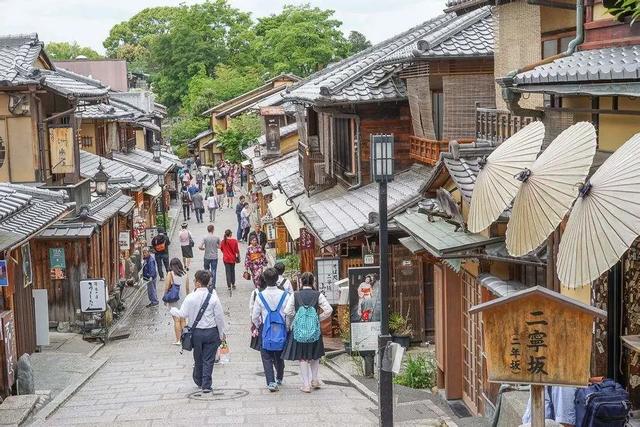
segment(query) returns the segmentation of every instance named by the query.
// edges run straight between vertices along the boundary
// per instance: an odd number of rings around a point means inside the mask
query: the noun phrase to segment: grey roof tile
[[[299,173],[295,173],[280,180],[280,183],[285,195],[291,199],[300,195],[305,192],[305,188],[303,179]]]
[[[80,173],[83,178],[92,178],[98,170],[99,163],[102,162],[105,171],[110,177],[109,186],[113,188],[128,189],[135,189],[139,188],[148,189],[157,183],[157,176],[137,169],[119,161],[105,158],[80,149]]]
[[[136,169],[156,175],[161,173],[165,174],[174,167],[176,166],[176,163],[160,155],[160,163],[153,161],[153,153],[136,148],[127,153],[117,152],[113,152],[112,155],[113,159],[126,164]]]
[[[393,67],[386,67],[382,64],[388,57],[409,46],[413,46],[416,42],[447,23],[457,18],[455,14],[441,15],[339,62],[328,66],[324,69],[310,76],[299,84],[293,86],[284,97],[288,99],[320,103],[369,102],[377,100],[389,100],[404,99],[406,95],[402,81],[387,77],[387,74],[393,71]]]
[[[291,175],[299,173],[299,161],[297,152],[293,152],[264,167],[263,171],[265,172],[271,185],[275,187],[279,181]]]
[[[93,220],[100,224],[102,224],[109,220],[132,202],[132,198],[123,194],[121,190],[117,189],[111,191],[109,195],[95,198],[89,205],[89,217]]]
[[[545,84],[588,82],[594,82],[598,83],[640,79],[640,45],[624,46],[591,50],[579,51],[569,56],[557,59],[549,63],[538,66],[531,70],[516,75],[513,82],[518,86]]]
[[[43,231],[39,236],[41,238],[60,239],[71,238],[87,238],[91,236],[96,229],[97,225],[93,223],[79,223],[59,222],[54,224]]]
[[[378,212],[378,183],[374,183],[337,195],[331,189],[297,202],[299,214],[325,244],[333,243],[358,233],[364,225],[368,223],[370,212]],[[408,170],[398,173],[388,185],[388,206],[390,217],[394,216],[394,211],[400,210],[407,204],[418,198],[430,176],[432,168],[422,165],[415,165]],[[330,193],[331,197],[326,197],[323,193]]]

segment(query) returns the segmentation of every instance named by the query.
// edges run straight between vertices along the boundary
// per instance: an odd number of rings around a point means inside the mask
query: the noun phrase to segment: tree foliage
[[[45,50],[51,59],[56,60],[63,60],[74,59],[79,56],[84,56],[89,59],[95,59],[103,57],[99,53],[89,47],[81,46],[76,42],[71,43],[67,42],[51,42],[45,45]]]
[[[238,162],[242,160],[242,150],[253,144],[262,133],[261,129],[260,118],[253,114],[245,114],[231,120],[229,127],[226,129],[216,129],[216,135],[219,145],[223,150],[225,154],[225,159],[229,160],[233,162]]]
[[[372,46],[371,42],[367,39],[365,35],[357,31],[351,31],[347,39],[348,43],[349,51],[349,55],[352,55],[368,48]]]
[[[304,77],[316,71],[339,58],[348,50],[346,40],[340,29],[342,23],[332,17],[335,11],[313,8],[309,4],[300,6],[286,5],[280,14],[274,15],[259,19],[255,29],[260,45],[261,58],[264,65],[275,73],[289,72]]]
[[[621,21],[626,19],[630,19],[630,24],[633,25],[640,17],[640,0],[606,0],[603,2],[606,8],[607,6],[607,11]]]

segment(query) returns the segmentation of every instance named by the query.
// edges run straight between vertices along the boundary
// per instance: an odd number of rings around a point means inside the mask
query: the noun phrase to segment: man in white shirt
[[[274,269],[277,271],[278,275],[276,286],[281,289],[285,291],[290,295],[292,295],[294,291],[292,286],[291,281],[283,276],[285,269],[285,265],[281,262],[276,262],[274,265]]]
[[[212,374],[215,357],[217,350],[225,336],[225,321],[223,308],[216,292],[212,291],[208,302],[200,319],[194,327],[200,310],[209,294],[207,287],[212,275],[208,271],[200,270],[195,273],[195,291],[185,297],[184,301],[179,309],[175,307],[171,309],[170,314],[175,317],[188,318],[188,326],[192,328],[194,365],[193,372],[193,379],[196,385],[201,388],[203,393],[212,393]]]
[[[264,303],[260,297],[256,297],[253,309],[252,317],[252,321],[256,328],[259,328],[265,321],[271,309],[275,311],[280,303],[279,313],[286,322],[286,316],[284,310],[288,298],[288,294],[276,286],[278,275],[277,271],[273,268],[266,268],[262,274],[263,279],[268,286],[260,293],[266,302],[269,308],[265,307]],[[268,390],[272,392],[278,391],[278,387],[282,384],[284,372],[284,361],[281,356],[284,347],[280,350],[271,351],[261,348],[261,356]]]

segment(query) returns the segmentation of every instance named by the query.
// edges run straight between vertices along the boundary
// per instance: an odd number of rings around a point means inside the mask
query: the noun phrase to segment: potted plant
[[[399,344],[407,349],[409,347],[413,333],[413,329],[409,322],[409,314],[407,311],[407,316],[404,316],[400,313],[395,312],[390,314],[389,321],[389,329],[392,337],[392,341]]]

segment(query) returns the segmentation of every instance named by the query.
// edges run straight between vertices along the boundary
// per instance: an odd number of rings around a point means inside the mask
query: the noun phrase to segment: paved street
[[[131,335],[128,339],[110,343],[95,355],[99,358],[108,357],[108,362],[71,398],[46,421],[46,425],[192,425],[203,424],[230,425],[234,424],[259,425],[372,425],[377,423],[374,404],[326,367],[321,366],[321,377],[328,383],[325,388],[308,395],[299,392],[298,363],[288,363],[286,367],[285,384],[279,393],[271,393],[266,390],[259,354],[248,347],[249,339],[248,301],[252,285],[240,278],[237,291],[230,298],[226,291],[224,269],[219,267],[217,277],[220,296],[231,328],[227,335],[231,350],[231,363],[215,366],[213,378],[214,396],[206,400],[189,396],[197,390],[191,379],[192,353],[181,354],[174,342],[172,319],[165,307],[145,308],[146,298],[131,316]],[[233,230],[237,227],[233,209],[224,209],[215,222],[217,236],[229,228]],[[197,225],[192,215],[190,228],[198,246],[209,222]],[[190,273],[191,279],[196,269],[202,267],[202,252],[195,248],[195,256]],[[179,256],[178,235],[172,235],[172,255]],[[236,272],[240,276],[242,270],[239,265]],[[160,284],[158,294],[162,293]]]

